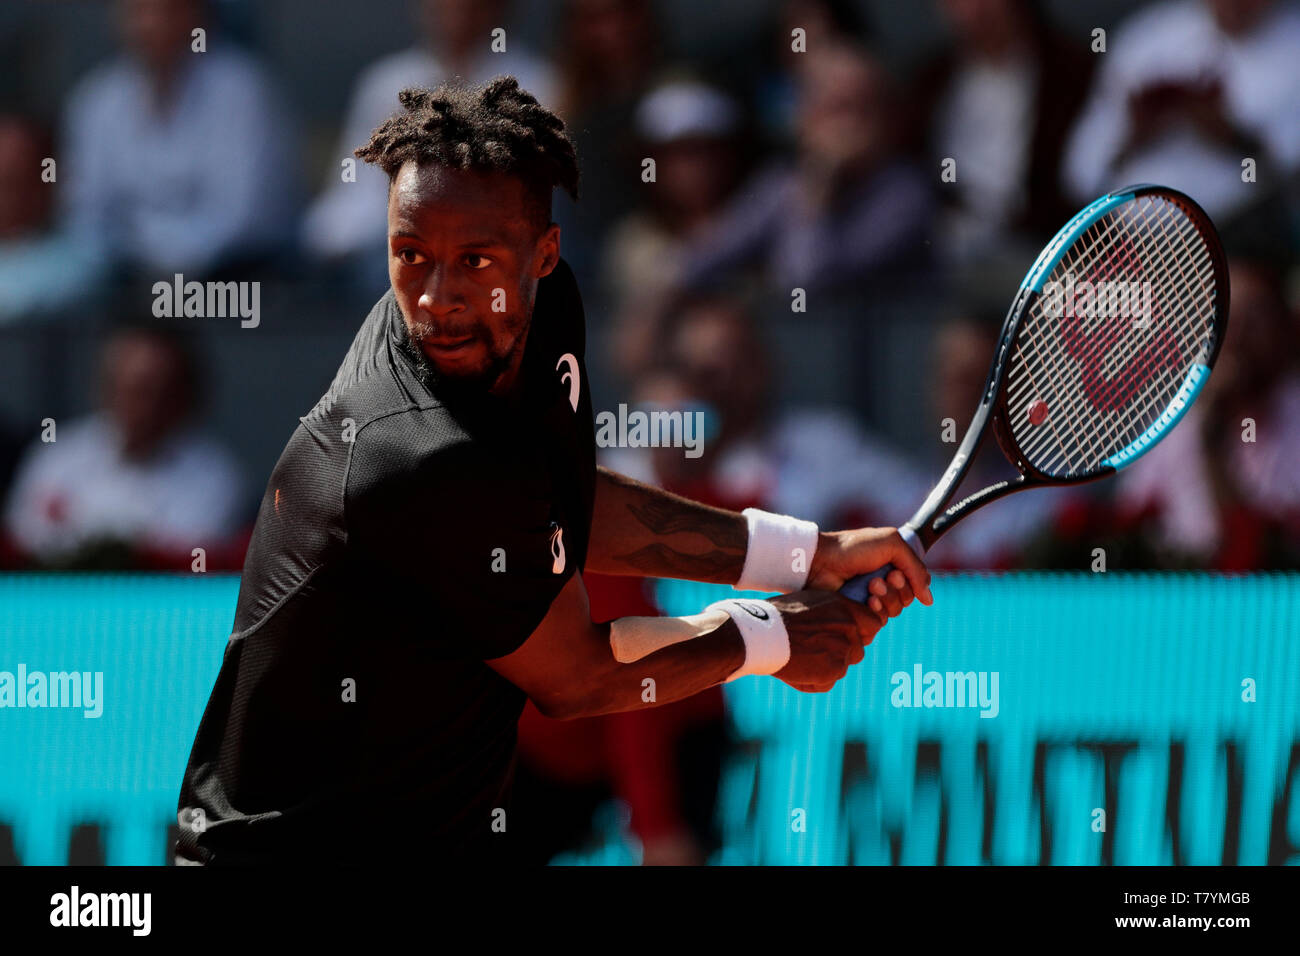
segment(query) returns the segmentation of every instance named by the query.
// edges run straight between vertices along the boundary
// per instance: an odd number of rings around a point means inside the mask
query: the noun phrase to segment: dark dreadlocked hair
[[[509,173],[523,180],[529,200],[529,212],[543,230],[550,221],[552,188],[559,185],[576,200],[578,195],[579,172],[575,148],[562,120],[521,88],[514,76],[499,76],[482,87],[466,87],[445,83],[432,90],[408,87],[398,95],[405,112],[388,119],[374,131],[368,143],[354,151],[355,156],[386,171],[390,184],[407,161],[456,168]]]

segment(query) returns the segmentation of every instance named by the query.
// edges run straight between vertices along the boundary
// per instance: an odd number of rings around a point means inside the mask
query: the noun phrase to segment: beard
[[[505,348],[498,347],[486,325],[480,322],[466,330],[456,330],[455,336],[446,336],[447,330],[436,323],[423,320],[412,320],[402,340],[402,347],[411,360],[420,381],[433,393],[453,403],[458,403],[485,396],[512,364],[524,344],[527,325],[527,313],[507,319],[507,329],[516,333]],[[487,361],[478,368],[448,372],[437,368],[419,344],[424,337],[452,337],[471,334],[475,341],[482,344],[487,353]]]

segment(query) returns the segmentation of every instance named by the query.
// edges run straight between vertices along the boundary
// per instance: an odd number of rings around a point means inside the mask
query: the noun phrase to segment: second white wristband
[[[748,674],[771,675],[782,669],[790,659],[789,637],[779,610],[774,604],[763,600],[739,599],[727,599],[710,605],[706,610],[724,609],[735,623],[745,644],[746,656],[744,664],[728,678],[727,683]]]

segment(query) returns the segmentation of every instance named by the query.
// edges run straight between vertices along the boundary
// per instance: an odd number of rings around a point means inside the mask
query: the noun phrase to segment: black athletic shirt
[[[508,404],[487,394],[457,398],[417,359],[391,289],[370,311],[326,395],[295,429],[268,483],[244,566],[234,625],[216,683],[196,735],[179,798],[178,863],[353,862],[499,859],[504,840],[493,825],[508,801],[523,693],[483,662],[517,650],[537,626],[567,579],[585,563],[595,487],[593,414],[583,361],[585,340],[583,308],[571,269],[564,262],[540,281],[522,367],[522,400]]]

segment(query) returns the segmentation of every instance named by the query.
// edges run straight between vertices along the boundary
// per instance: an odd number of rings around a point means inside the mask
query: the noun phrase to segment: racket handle
[[[865,604],[870,596],[868,589],[870,582],[886,575],[895,569],[894,564],[890,563],[871,573],[857,576],[849,580],[842,586],[840,593],[849,598]],[[924,548],[911,526],[905,524],[898,529],[901,537],[920,557],[923,553]]]
[[[895,569],[894,565],[890,563],[871,573],[857,576],[846,582],[841,589],[840,593],[851,599],[864,604],[868,601],[869,595],[868,586],[871,581],[883,577]]]

